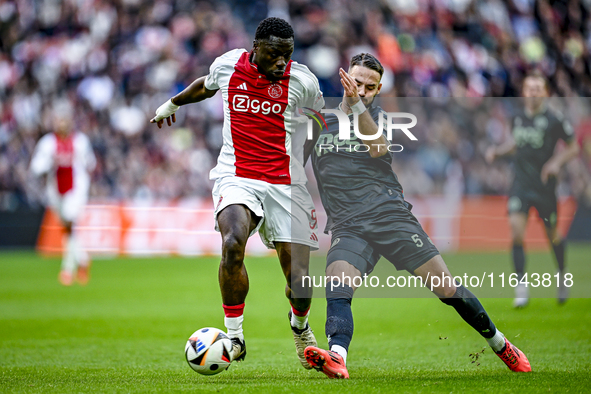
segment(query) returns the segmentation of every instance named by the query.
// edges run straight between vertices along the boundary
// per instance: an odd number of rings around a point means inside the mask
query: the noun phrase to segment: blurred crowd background
[[[523,74],[535,67],[547,75],[554,96],[567,98],[558,103],[572,121],[583,149],[580,158],[566,166],[559,189],[561,195],[585,196],[591,170],[591,124],[589,99],[591,92],[591,0],[326,0],[242,0],[210,1],[176,0],[0,0],[0,211],[35,206],[42,202],[42,191],[28,175],[29,160],[38,139],[51,129],[50,116],[53,106],[65,101],[75,108],[75,128],[90,136],[98,161],[91,189],[91,199],[173,199],[191,196],[209,196],[211,185],[207,174],[214,165],[221,145],[222,100],[219,95],[201,104],[188,106],[178,112],[175,128],[161,130],[148,122],[157,107],[198,77],[206,74],[213,59],[234,47],[250,49],[257,24],[268,15],[287,19],[296,31],[294,60],[308,65],[319,79],[325,96],[342,96],[337,68],[347,67],[350,56],[360,52],[374,52],[386,68],[382,96],[413,97],[469,97],[470,103],[478,103],[481,97],[519,97]],[[420,146],[395,157],[395,167],[408,195],[451,194],[455,195],[506,194],[512,177],[508,161],[486,166],[482,157],[487,146],[504,142],[511,105],[500,104],[481,108],[472,122],[456,122],[453,111],[435,110]]]

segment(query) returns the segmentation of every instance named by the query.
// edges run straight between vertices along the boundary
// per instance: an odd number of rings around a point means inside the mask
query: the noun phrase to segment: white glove
[[[160,121],[173,115],[180,107],[181,106],[175,105],[169,98],[169,100],[160,106],[156,111],[156,116],[151,120],[152,124]]]

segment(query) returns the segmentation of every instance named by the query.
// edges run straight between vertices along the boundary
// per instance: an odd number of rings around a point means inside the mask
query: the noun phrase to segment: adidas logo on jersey
[[[242,84],[238,86],[238,89],[244,90],[248,90],[247,87],[246,83],[245,82],[243,83]]]

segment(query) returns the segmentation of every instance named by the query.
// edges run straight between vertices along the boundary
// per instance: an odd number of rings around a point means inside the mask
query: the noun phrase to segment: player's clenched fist
[[[158,127],[161,128],[165,118],[170,127],[176,120],[175,112],[181,107],[174,104],[170,98],[169,100],[160,106],[156,111],[156,116],[149,121],[152,123],[157,123]]]

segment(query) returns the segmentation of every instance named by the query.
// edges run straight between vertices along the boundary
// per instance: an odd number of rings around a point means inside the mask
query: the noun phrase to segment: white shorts
[[[49,203],[51,207],[58,215],[62,221],[75,223],[82,213],[87,202],[88,198],[88,194],[84,190],[72,189],[71,190],[62,195],[56,190],[49,191],[48,196]]]
[[[317,223],[315,211],[311,196],[304,185],[283,185],[271,184],[263,181],[231,176],[216,179],[212,193],[214,205],[215,230],[219,231],[217,219],[219,212],[229,205],[239,204],[247,206],[256,216],[261,218],[257,226],[250,235],[251,236],[258,231],[263,242],[269,249],[275,249],[274,242],[286,242],[307,245],[313,250],[318,250]]]

